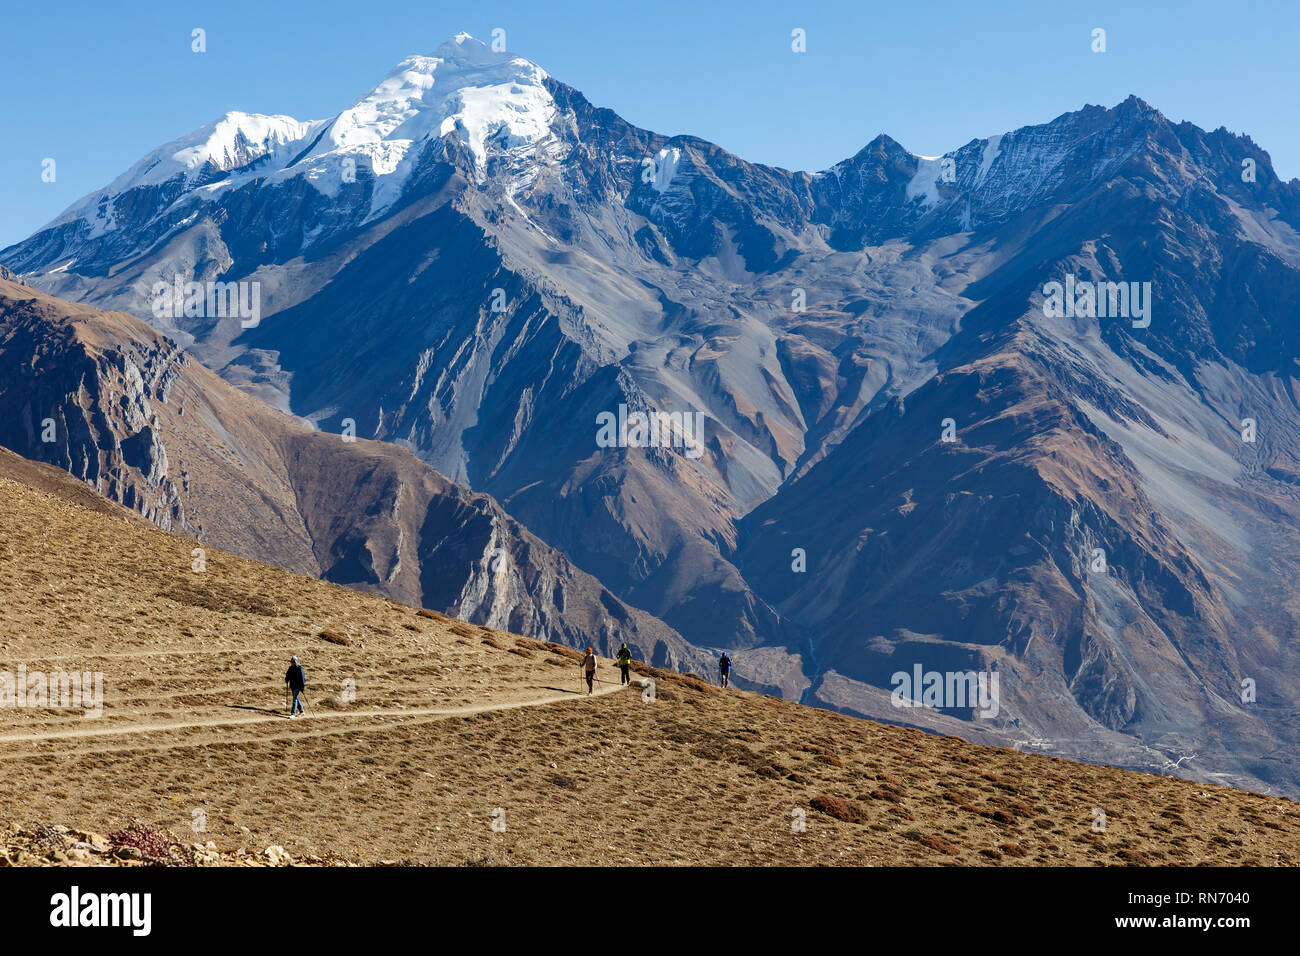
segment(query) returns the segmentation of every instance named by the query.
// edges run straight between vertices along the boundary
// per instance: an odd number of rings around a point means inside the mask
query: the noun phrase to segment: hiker
[[[724,650],[719,660],[719,667],[721,675],[721,687],[726,688],[729,686],[729,672],[731,668],[731,660]]]
[[[629,649],[624,641],[619,650],[617,656],[617,661],[621,671],[621,678],[620,685],[630,684],[630,672],[631,654]]]
[[[290,715],[291,720],[301,713],[305,715],[305,710],[299,696],[305,688],[305,672],[296,656],[292,656],[290,666],[286,672],[284,680],[286,685],[292,692],[292,705]]]
[[[586,655],[582,661],[582,667],[585,674],[589,696],[593,691],[594,674],[596,670],[597,664],[595,655],[592,647],[587,647]]]

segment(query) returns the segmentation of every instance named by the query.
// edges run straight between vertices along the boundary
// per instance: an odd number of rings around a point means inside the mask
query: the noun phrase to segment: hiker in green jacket
[[[630,684],[630,673],[631,653],[626,643],[623,643],[618,652],[616,659],[621,671],[621,685]]]

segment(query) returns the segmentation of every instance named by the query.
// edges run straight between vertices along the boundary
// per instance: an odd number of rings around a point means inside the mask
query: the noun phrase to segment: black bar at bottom
[[[1259,928],[1279,932],[1289,923],[1282,910],[1293,889],[1294,872],[1280,869],[1179,869],[953,868],[760,869],[234,868],[15,868],[0,870],[0,917],[8,945],[30,938],[137,945],[176,944],[230,945],[370,942],[411,936],[429,942],[472,941],[547,945],[549,941],[598,946],[604,928],[625,924],[628,935],[664,943],[712,939],[724,931],[729,944],[748,939],[770,948],[786,933],[807,943],[821,935],[844,932],[872,944],[895,939],[904,945],[972,942],[1142,938],[1178,942],[1194,934],[1228,946]],[[116,926],[71,925],[86,922],[117,922]]]

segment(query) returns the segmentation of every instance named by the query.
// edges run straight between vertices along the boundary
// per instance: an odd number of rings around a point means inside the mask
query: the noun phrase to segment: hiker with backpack
[[[592,694],[593,690],[594,675],[596,670],[597,664],[596,658],[592,647],[588,647],[584,658],[581,665],[584,673],[588,689],[588,695]]]
[[[620,648],[616,659],[621,671],[621,677],[620,686],[630,684],[630,673],[631,653],[625,641]]]
[[[731,660],[724,650],[719,660],[719,666],[721,677],[720,687],[727,688],[729,685],[729,672],[731,668]]]
[[[287,688],[292,691],[292,705],[289,717],[293,719],[301,712],[305,717],[305,712],[300,696],[305,689],[305,672],[296,656],[292,656],[290,664],[284,679]]]

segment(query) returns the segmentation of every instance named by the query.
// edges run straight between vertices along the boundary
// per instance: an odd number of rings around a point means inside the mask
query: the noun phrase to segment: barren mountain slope
[[[1300,571],[1300,492],[1295,481],[1300,368],[1293,306],[1300,291],[1300,240],[1280,216],[1294,214],[1295,183],[1245,188],[1233,169],[1248,141],[1169,122],[1142,103],[1123,104],[1144,136],[1111,171],[1113,177],[1050,214],[1026,214],[1002,232],[1034,237],[969,289],[980,300],[938,355],[936,376],[871,416],[819,462],[742,520],[739,559],[756,593],[817,637],[817,668],[822,676],[805,699],[869,714],[900,713],[887,702],[892,675],[914,669],[999,669],[1002,699],[996,718],[971,720],[971,733],[1087,759],[1297,794],[1297,602],[1291,583]],[[1054,281],[1088,289],[1112,283],[1146,295],[1146,317],[1049,308],[1046,292]],[[789,555],[793,546],[807,548],[808,573],[792,573]],[[934,712],[912,709],[907,718],[927,726]],[[1262,232],[1260,204],[1266,202],[1269,233]]]
[[[212,550],[204,573],[191,571],[192,539],[160,531],[105,501],[87,509],[84,485],[0,451],[0,583],[8,610],[0,641],[0,670],[28,677],[73,670],[103,673],[103,716],[86,718],[84,708],[0,707],[0,820],[13,824],[4,841],[6,863],[129,862],[104,856],[104,836],[135,819],[178,836],[179,854],[212,862],[265,862],[264,849],[282,845],[296,861],[582,864],[1097,864],[1168,863],[1282,864],[1300,861],[1300,809],[1292,802],[1224,788],[1029,755],[878,724],[645,668],[627,690],[605,683],[595,698],[579,693],[577,664],[569,650],[467,624]],[[291,652],[306,663],[309,718],[284,719],[283,672]],[[611,661],[601,659],[599,677],[614,678]],[[655,680],[654,700],[638,685]]]
[[[23,286],[0,281],[0,444],[56,465],[164,527],[194,534],[202,543],[472,620],[580,645],[612,650],[624,639],[664,665],[705,659],[663,623],[623,603],[504,513],[490,497],[457,487],[398,446],[319,433],[227,384],[137,318],[63,302]]]

